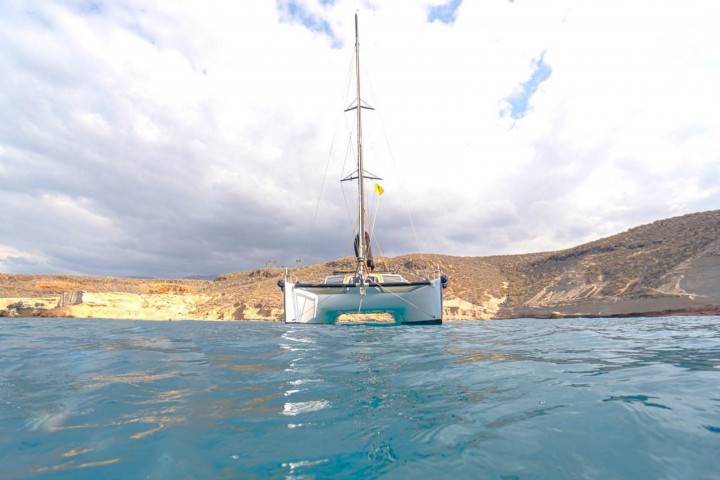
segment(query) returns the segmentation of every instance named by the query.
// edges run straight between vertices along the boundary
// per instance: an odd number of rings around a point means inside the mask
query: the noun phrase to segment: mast
[[[358,165],[357,169],[358,191],[358,259],[357,272],[361,274],[363,283],[365,280],[365,265],[366,261],[365,240],[365,226],[366,222],[365,213],[364,176],[362,141],[361,94],[360,83],[359,39],[358,26],[358,16],[355,12],[355,47],[356,79],[357,141],[357,159]]]

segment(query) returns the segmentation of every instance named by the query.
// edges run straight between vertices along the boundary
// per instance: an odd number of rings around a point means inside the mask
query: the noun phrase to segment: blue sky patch
[[[427,18],[428,22],[439,21],[446,24],[453,24],[456,18],[456,12],[462,1],[463,0],[449,0],[447,3],[440,5],[433,6],[428,9],[428,16]]]
[[[104,4],[102,2],[93,0],[81,2],[76,6],[81,13],[99,15],[105,12],[106,9]]]
[[[294,0],[277,0],[277,7],[286,20],[293,22],[299,22],[311,31],[318,33],[322,33],[332,40],[332,44],[333,48],[339,48],[341,45],[339,40],[335,35],[329,23],[322,18],[304,9],[301,4]],[[320,2],[324,5],[331,4],[334,0],[327,0]]]
[[[552,68],[544,62],[545,51],[537,59],[533,60],[534,69],[529,79],[523,83],[519,85],[513,93],[505,99],[507,105],[501,110],[501,116],[509,115],[514,119],[519,119],[525,116],[527,112],[530,99],[542,83],[549,78],[552,72]]]

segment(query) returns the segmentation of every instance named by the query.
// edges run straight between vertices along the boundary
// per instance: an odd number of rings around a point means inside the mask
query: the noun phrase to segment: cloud
[[[38,255],[30,252],[19,250],[11,246],[0,244],[0,268],[4,271],[9,271],[20,270],[30,272],[34,272],[37,267],[40,266],[40,268],[44,267],[46,259],[45,259]]]
[[[209,4],[201,2],[67,2],[5,2],[0,11],[0,206],[0,232],[3,270],[165,276],[210,274],[276,263],[312,262],[352,254],[354,188],[336,181],[351,169],[353,117],[341,112],[352,100],[353,15],[358,2],[306,0]],[[367,169],[385,178],[376,221],[377,236],[386,255],[418,251],[478,255],[562,248],[658,218],[720,206],[720,120],[714,110],[719,103],[720,55],[715,24],[719,7],[698,0],[676,5],[617,2],[417,2],[360,2],[363,98],[377,110],[363,113]]]

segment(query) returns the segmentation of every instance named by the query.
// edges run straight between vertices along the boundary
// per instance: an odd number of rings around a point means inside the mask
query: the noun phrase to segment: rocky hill
[[[531,317],[660,315],[667,314],[720,314],[720,210],[675,217],[634,228],[622,233],[562,251],[516,255],[481,257],[459,257],[429,254],[418,254],[378,259],[379,269],[398,271],[409,279],[426,278],[439,270],[450,276],[450,287],[445,291],[444,316],[449,320]],[[0,274],[0,316],[64,316],[151,319],[276,320],[282,318],[282,298],[276,283],[285,273],[280,269],[260,269],[222,275],[213,280],[153,280],[105,277],[25,275]],[[346,258],[290,270],[290,275],[305,280],[320,280],[332,271],[352,269],[352,258]]]

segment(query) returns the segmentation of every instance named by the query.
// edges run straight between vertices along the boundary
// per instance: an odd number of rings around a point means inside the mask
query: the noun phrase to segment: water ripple
[[[448,478],[720,478],[716,457],[720,443],[720,319],[714,316],[643,319],[610,319],[520,320],[453,324],[427,328],[319,327],[246,322],[150,322],[70,319],[3,319],[0,346],[0,459],[4,476],[48,478]]]

